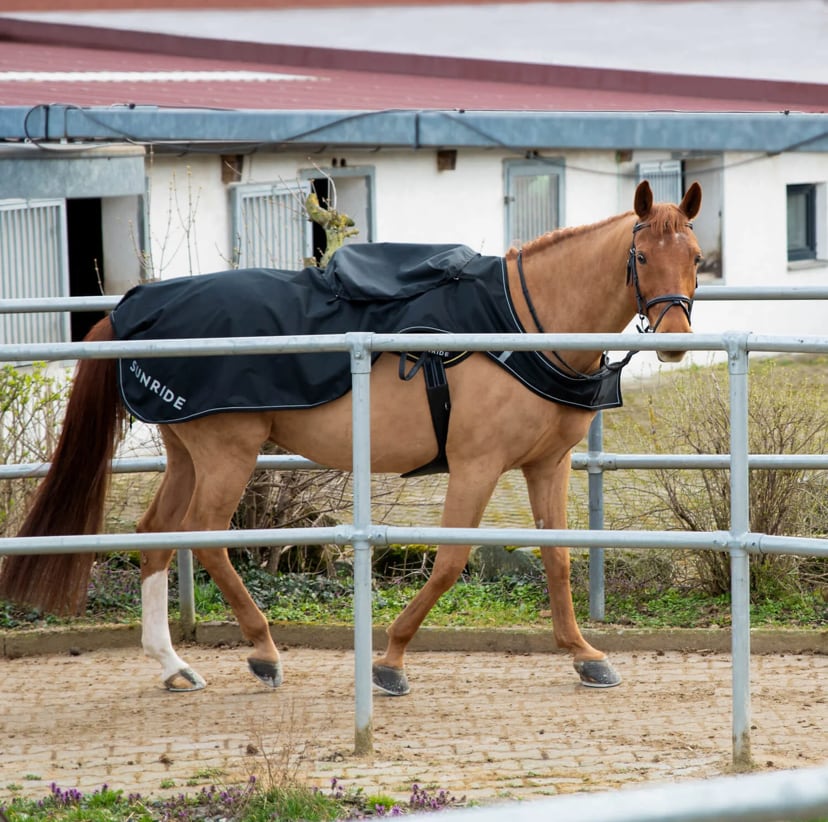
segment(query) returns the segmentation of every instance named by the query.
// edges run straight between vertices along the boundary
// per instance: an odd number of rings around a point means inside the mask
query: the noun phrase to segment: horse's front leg
[[[569,549],[565,547],[543,546],[541,552],[547,579],[554,634],[557,646],[572,653],[574,666],[583,684],[590,687],[611,687],[619,684],[621,679],[604,653],[591,646],[582,635],[575,616],[571,590]],[[555,463],[523,467],[537,528],[558,530],[567,528],[566,507],[570,473],[570,453]]]
[[[432,571],[425,585],[409,603],[387,630],[388,642],[385,654],[375,660],[373,667],[373,682],[376,687],[393,696],[401,696],[409,693],[410,688],[404,668],[405,650],[422,623],[441,595],[451,588],[465,568],[470,552],[470,546],[456,545],[440,545],[438,549]]]
[[[404,669],[404,660],[406,648],[440,596],[453,586],[465,567],[470,553],[470,545],[440,545],[437,551],[433,568],[427,582],[387,630],[388,644],[384,655],[376,659],[373,668],[373,680],[376,687],[393,696],[405,695],[411,690]],[[460,471],[453,468],[449,480],[442,520],[442,527],[477,527],[497,481],[498,474],[485,471]]]
[[[142,553],[141,565],[142,595],[142,644],[145,654],[159,663],[162,669],[162,679],[166,688],[171,691],[187,691],[198,690],[205,687],[205,680],[175,653],[170,634],[168,615],[168,568],[173,554],[173,550]]]

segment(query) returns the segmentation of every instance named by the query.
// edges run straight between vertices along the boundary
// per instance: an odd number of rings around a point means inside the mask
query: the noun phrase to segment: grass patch
[[[13,798],[6,802],[0,801],[0,818],[13,822],[136,822],[202,822],[207,819],[229,822],[330,822],[402,815],[427,811],[434,812],[462,806],[464,801],[442,790],[430,791],[413,784],[408,802],[398,802],[381,794],[371,795],[360,789],[347,789],[334,778],[328,791],[293,784],[263,787],[252,776],[246,784],[227,787],[210,786],[190,795],[182,794],[166,799],[146,799],[138,794],[126,794],[105,786],[87,795],[75,789],[63,789],[53,783],[47,796],[41,799]]]
[[[676,578],[675,567],[668,557],[656,562],[652,551],[642,557],[633,552],[621,557],[616,553],[606,561],[606,623],[641,628],[709,628],[730,626],[730,594],[715,594]],[[550,627],[547,579],[539,567],[534,572],[518,576],[505,576],[489,582],[467,573],[439,599],[425,621],[426,626],[507,629]],[[272,578],[260,569],[241,568],[241,573],[256,602],[271,622],[319,625],[353,625],[353,579],[345,570],[333,579],[321,574],[281,574]],[[828,601],[822,587],[767,596],[760,592],[751,593],[751,626],[757,628],[793,628],[822,630],[828,625]],[[140,591],[124,585],[120,599],[110,596],[92,601],[84,618],[72,619],[51,617],[9,605],[0,606],[0,629],[138,621],[140,614]],[[426,573],[396,578],[374,578],[372,596],[372,617],[376,625],[389,625],[424,585]],[[215,584],[205,577],[196,585],[199,621],[233,621],[234,617]],[[573,557],[573,601],[579,622],[589,623],[587,557]],[[173,586],[170,595],[171,619],[177,618],[177,592]],[[119,578],[123,569],[115,570]]]

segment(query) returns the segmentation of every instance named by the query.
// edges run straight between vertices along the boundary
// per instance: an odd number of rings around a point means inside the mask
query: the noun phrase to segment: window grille
[[[666,160],[638,163],[638,183],[648,179],[655,202],[664,202],[677,203],[681,202],[683,196],[682,185],[682,162],[677,160]]]
[[[506,214],[507,245],[518,246],[556,228],[561,226],[561,210],[560,206],[562,183],[562,173],[560,169],[546,164],[534,163],[511,163],[506,165],[506,194],[505,198]]]
[[[66,237],[66,200],[52,200],[25,201],[17,200],[0,202],[0,293],[5,298],[13,299],[47,297],[64,297],[69,295],[68,255]],[[0,341],[13,344],[65,342],[71,340],[70,313],[46,313],[0,314]]]
[[[303,268],[305,258],[311,256],[311,235],[303,203],[310,186],[297,184],[293,186],[275,185],[246,185],[233,188],[234,247],[237,264],[240,268],[262,267],[295,270]]]

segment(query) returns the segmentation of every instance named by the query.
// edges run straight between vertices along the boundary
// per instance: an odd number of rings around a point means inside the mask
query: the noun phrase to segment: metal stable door
[[[0,297],[6,299],[48,297],[69,297],[69,280],[66,217],[66,201],[62,199],[28,201],[24,200],[0,200]],[[66,342],[70,340],[70,314],[66,312],[48,313],[0,314],[0,342],[17,344]]]

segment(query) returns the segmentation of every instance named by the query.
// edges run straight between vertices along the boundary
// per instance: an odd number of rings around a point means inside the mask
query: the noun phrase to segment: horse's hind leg
[[[206,686],[205,680],[176,653],[170,635],[168,617],[168,569],[173,553],[172,549],[142,553],[142,644],[145,654],[159,662],[162,668],[162,679],[166,688],[171,691],[187,691],[198,690]]]
[[[226,530],[254,468],[261,445],[267,437],[269,425],[263,417],[240,415],[219,415],[188,423],[186,446],[193,461],[195,476],[191,500],[180,526],[183,531],[210,530]],[[231,563],[226,549],[198,549],[194,554],[211,576],[235,614],[242,634],[254,646],[248,661],[249,669],[261,681],[273,689],[282,683],[282,669],[278,652],[271,636],[267,620],[255,603]]]
[[[272,638],[267,620],[253,600],[229,559],[226,549],[205,549],[193,551],[221,591],[237,618],[242,635],[253,645],[253,651],[247,660],[250,671],[262,682],[272,688],[276,688],[281,684],[283,676],[281,663],[278,652]],[[229,517],[226,523],[213,525],[210,529],[226,529],[229,524]]]
[[[168,611],[168,568],[173,555],[173,550],[144,551],[141,556],[142,603],[142,643],[145,654],[160,663],[165,687],[172,691],[188,691],[202,689],[206,683],[174,650],[169,630]],[[169,430],[161,429],[167,452],[167,467],[160,486],[149,508],[137,526],[138,532],[176,531],[191,499],[194,478],[192,463],[186,451],[176,437]]]

